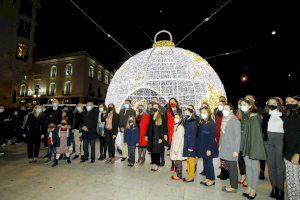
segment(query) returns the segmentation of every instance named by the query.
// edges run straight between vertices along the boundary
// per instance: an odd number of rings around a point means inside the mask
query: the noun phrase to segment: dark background
[[[296,27],[299,22],[295,5],[273,0],[232,0],[219,12],[206,22],[178,46],[192,51],[205,58],[242,49],[239,53],[211,58],[207,60],[216,71],[224,85],[229,99],[234,105],[239,98],[249,94],[255,95],[259,103],[263,104],[271,96],[279,96],[283,98],[289,95],[299,94],[299,78],[297,58],[296,54],[298,47]],[[165,29],[172,33],[174,43],[178,42],[204,19],[209,16],[224,4],[227,0],[185,1],[154,1],[126,2],[111,1],[73,0],[78,5],[104,29],[123,45],[128,51],[138,52],[151,47],[153,42],[142,32],[146,33],[153,39],[157,31]],[[38,11],[36,39],[37,47],[35,53],[36,58],[44,57],[58,54],[85,50],[95,57],[110,70],[116,69],[125,61],[127,56],[124,50],[104,34],[90,21],[68,0],[45,0],[41,2],[42,8]],[[242,83],[241,76],[248,75],[248,81]],[[164,34],[159,39],[166,39]],[[270,34],[275,30],[275,35]]]

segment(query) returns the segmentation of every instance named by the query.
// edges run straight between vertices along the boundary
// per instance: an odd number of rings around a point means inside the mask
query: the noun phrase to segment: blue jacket
[[[200,157],[204,158],[207,157],[206,153],[208,150],[211,151],[211,156],[208,156],[214,158],[218,157],[218,150],[216,141],[215,137],[216,127],[215,123],[212,120],[206,124],[201,124],[198,131],[200,132],[198,132],[197,145],[198,145],[197,156]]]
[[[124,134],[124,143],[127,143],[128,146],[137,146],[135,145],[139,143],[139,132],[137,127],[132,127],[129,129],[125,129]]]
[[[198,126],[197,127],[197,122],[195,119],[191,118],[186,120],[184,125],[185,131],[184,139],[183,156],[186,157],[195,157],[196,143],[196,137]],[[194,151],[188,151],[188,149],[192,149]]]

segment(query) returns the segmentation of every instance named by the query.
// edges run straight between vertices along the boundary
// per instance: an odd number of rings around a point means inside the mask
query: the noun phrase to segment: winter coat
[[[263,137],[264,141],[268,141],[268,123],[271,116],[269,113],[263,113],[262,115],[262,119],[261,124]],[[284,121],[284,116],[283,114],[280,118]]]
[[[139,132],[137,127],[133,126],[134,127],[130,127],[130,129],[125,129],[124,134],[124,143],[125,143],[129,146],[134,147],[138,144],[139,140]]]
[[[134,110],[131,108],[127,109],[127,110],[124,108],[120,110],[119,114],[120,118],[120,123],[119,121],[120,128],[125,128],[128,120],[130,116],[131,117],[136,117],[136,113],[135,110]]]
[[[219,157],[225,160],[230,161],[238,161],[238,157],[233,157],[233,152],[237,152],[238,153],[240,152],[241,134],[241,124],[239,120],[238,120],[236,116],[232,116],[230,120],[227,123],[225,128],[225,132],[222,132],[221,135],[220,142],[220,146]]]
[[[93,110],[89,111],[85,111],[82,113],[83,117],[83,122],[82,126],[86,126],[88,129],[88,131],[83,131],[82,129],[82,137],[83,139],[87,139],[96,138],[97,131],[96,131],[98,120],[98,112]]]
[[[47,119],[47,124],[49,125],[50,123],[54,123],[54,125],[59,125],[61,123],[62,117],[62,110],[59,108],[56,109],[58,110],[53,110],[52,106],[51,108],[47,109],[46,113]]]
[[[159,139],[163,140],[167,130],[166,129],[166,124],[164,116],[162,114],[162,124],[160,125],[156,125],[154,120],[153,119],[153,115],[150,116],[148,127],[147,130],[148,143],[147,148],[150,153],[159,153],[163,152],[164,145],[163,143],[159,143]]]
[[[60,128],[62,127],[56,127],[52,133],[52,139],[54,148],[55,147],[60,147]],[[72,142],[74,138],[74,136],[72,132],[71,128],[68,128],[67,141],[67,146],[71,146]]]
[[[247,156],[251,159],[256,160],[266,160],[266,153],[262,134],[261,129],[260,118],[258,114],[254,114],[250,116],[244,114],[241,121],[241,140],[240,151],[244,157]]]
[[[150,119],[150,115],[148,114],[143,114],[141,117],[141,118],[138,125],[139,129],[139,146],[144,147],[148,146],[147,145],[147,140],[146,142],[145,137],[147,134],[147,130]]]
[[[47,122],[44,120],[46,119],[42,117],[42,112],[37,119],[32,112],[28,117],[25,126],[28,131],[26,137],[27,140],[41,140],[41,135],[43,134],[42,130],[43,130],[44,123]]]
[[[205,155],[207,151],[211,151],[211,155],[208,157],[215,158],[218,157],[218,151],[215,136],[215,132],[216,126],[215,124],[211,119],[208,123],[204,124],[200,124],[198,131],[198,135],[199,135],[197,143],[199,151],[197,152],[197,156],[200,157],[205,158],[209,156]]]
[[[185,130],[184,141],[183,156],[186,157],[195,157],[196,153],[196,137],[198,129],[197,122],[194,118],[190,118],[186,120],[184,126]],[[188,151],[188,149],[192,149],[194,151]]]
[[[181,123],[178,127],[178,125],[174,125],[174,133],[172,138],[172,142],[170,152],[170,156],[171,160],[175,161],[178,160],[184,160],[187,158],[183,157],[184,138],[185,131],[183,126]]]

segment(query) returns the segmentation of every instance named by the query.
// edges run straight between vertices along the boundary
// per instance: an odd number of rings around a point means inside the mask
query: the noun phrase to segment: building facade
[[[62,104],[70,104],[85,103],[88,101],[93,101],[95,105],[100,102],[104,102],[109,83],[113,76],[113,73],[109,71],[94,58],[86,52],[82,51],[68,54],[64,54],[40,59],[36,60],[36,63],[33,67],[22,79],[18,85],[18,90],[17,99],[18,103],[40,103],[44,104],[51,103],[52,99],[57,99]]]
[[[36,12],[40,7],[39,0],[2,0],[0,3],[0,70],[0,104],[3,104],[7,106],[15,106],[17,103],[16,98],[17,94],[18,82],[27,70],[28,71],[33,65],[33,53],[35,45],[34,38],[35,29],[37,25],[36,20]]]

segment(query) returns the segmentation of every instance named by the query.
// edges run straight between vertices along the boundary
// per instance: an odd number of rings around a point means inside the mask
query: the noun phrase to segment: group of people
[[[165,151],[167,147],[170,151],[170,158],[172,162],[171,170],[173,174],[170,178],[175,181],[194,182],[197,165],[197,159],[203,159],[203,169],[201,173],[205,178],[200,182],[203,186],[210,187],[215,185],[215,173],[213,159],[220,158],[221,173],[218,177],[222,179],[230,178],[230,184],[221,189],[227,193],[237,193],[239,183],[245,188],[243,196],[249,199],[253,199],[257,196],[256,189],[259,178],[264,179],[265,161],[267,161],[269,169],[269,177],[272,187],[270,198],[284,199],[284,183],[287,178],[288,196],[292,200],[300,199],[300,167],[299,163],[300,145],[300,104],[297,98],[287,97],[284,103],[279,97],[271,97],[266,103],[265,109],[256,108],[255,99],[251,94],[239,100],[237,110],[222,95],[219,99],[219,105],[215,110],[206,102],[202,102],[200,110],[196,111],[193,105],[189,105],[183,110],[176,98],[171,98],[165,107],[159,104],[157,98],[153,97],[151,101],[147,106],[143,105],[133,108],[131,101],[126,99],[121,110],[118,114],[113,103],[106,105],[102,102],[96,109],[91,101],[85,105],[79,103],[73,112],[67,107],[59,108],[57,100],[53,100],[53,106],[47,109],[40,105],[35,106],[22,123],[22,135],[26,137],[29,162],[37,162],[41,140],[47,148],[46,162],[50,162],[54,156],[53,167],[57,166],[59,159],[64,158],[71,164],[70,154],[74,154],[73,160],[80,158],[82,163],[88,161],[94,163],[96,159],[95,143],[99,138],[100,146],[100,156],[97,160],[105,160],[105,164],[115,164],[115,142],[118,135],[122,138],[122,161],[128,160],[128,166],[141,165],[145,163],[147,150],[151,155],[151,170],[155,172],[165,165]],[[183,178],[183,164],[186,160],[187,170],[187,175]],[[138,148],[138,158],[136,163],[135,149]],[[0,117],[3,112],[0,105]]]

